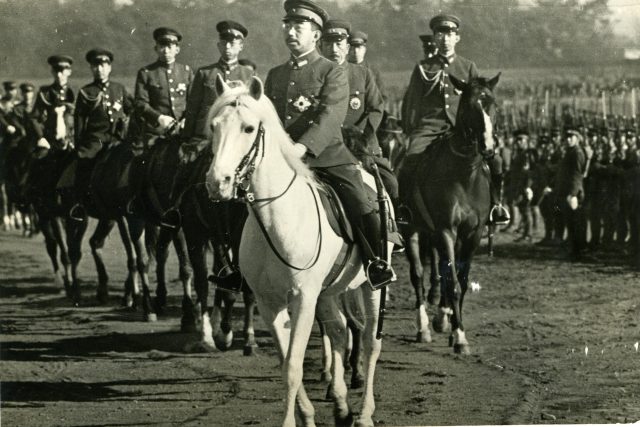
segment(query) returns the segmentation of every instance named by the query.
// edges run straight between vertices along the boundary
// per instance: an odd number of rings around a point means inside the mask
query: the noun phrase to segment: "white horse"
[[[314,321],[314,314],[321,321],[330,339],[333,353],[331,392],[334,399],[334,417],[337,425],[352,425],[353,416],[347,401],[347,389],[344,379],[344,356],[347,345],[346,320],[339,299],[341,293],[358,287],[366,282],[359,249],[355,247],[343,270],[330,288],[323,290],[323,282],[339,259],[344,242],[331,228],[321,204],[313,173],[294,153],[293,144],[283,127],[271,102],[264,96],[262,82],[254,77],[249,87],[230,87],[218,76],[216,87],[219,97],[209,113],[214,160],[207,174],[206,184],[212,199],[227,200],[234,198],[239,189],[245,192],[249,210],[249,217],[243,229],[239,258],[240,269],[255,294],[261,316],[269,327],[280,352],[286,389],[286,403],[283,426],[296,426],[296,414],[304,425],[314,426],[314,410],[302,384],[304,356]],[[364,294],[364,365],[365,379],[362,406],[356,426],[373,426],[372,416],[375,408],[373,389],[375,368],[382,342],[376,338],[380,293],[365,285],[362,289]]]

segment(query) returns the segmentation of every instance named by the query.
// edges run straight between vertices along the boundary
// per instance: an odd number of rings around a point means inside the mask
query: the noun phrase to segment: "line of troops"
[[[594,251],[626,249],[627,243],[637,255],[640,251],[640,142],[635,128],[602,128],[594,126],[581,126],[563,131],[559,128],[534,134],[523,128],[501,138],[502,153],[507,171],[505,194],[506,202],[514,214],[514,220],[505,229],[516,229],[522,233],[516,241],[532,242],[532,232],[541,222],[544,227],[544,238],[536,244],[550,246],[561,245],[567,230],[571,259],[578,260],[588,257]]]

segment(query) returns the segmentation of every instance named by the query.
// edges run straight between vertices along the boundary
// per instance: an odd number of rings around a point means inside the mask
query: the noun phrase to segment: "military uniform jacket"
[[[207,116],[210,108],[214,103],[217,97],[215,89],[216,76],[219,74],[223,77],[225,81],[241,81],[248,84],[254,74],[253,69],[248,66],[244,66],[237,63],[230,65],[221,60],[216,63],[198,69],[195,75],[188,99],[185,114],[185,123],[182,136],[185,141],[193,138],[200,139],[205,139],[208,133]]]
[[[556,185],[555,192],[558,197],[565,198],[568,196],[576,196],[580,198],[584,197],[583,176],[586,166],[586,157],[583,150],[578,145],[567,149],[561,161],[560,161],[556,178]]]
[[[353,127],[357,128],[362,132],[367,143],[367,147],[350,147],[351,151],[358,157],[361,155],[371,155],[380,156],[382,153],[376,136],[376,132],[382,119],[384,104],[382,96],[376,84],[374,76],[370,69],[351,63],[345,62],[341,65],[347,68],[349,84],[349,99],[347,112],[343,127]]]
[[[416,154],[422,152],[433,139],[455,127],[461,92],[454,88],[449,76],[452,75],[461,81],[468,82],[479,75],[475,63],[458,55],[454,55],[448,59],[439,54],[421,61],[414,69],[406,92],[404,96],[401,114],[404,132],[413,139],[407,154]]]
[[[293,141],[307,146],[307,163],[313,167],[326,167],[357,163],[356,159],[349,151],[343,141],[341,127],[345,119],[348,106],[349,90],[347,73],[344,68],[321,56],[317,51],[313,51],[270,70],[265,83],[265,94],[273,103],[278,115]]]
[[[137,75],[135,87],[135,109],[138,116],[144,120],[146,131],[156,135],[160,133],[157,122],[160,115],[166,115],[180,121],[183,117],[187,106],[188,93],[193,79],[193,72],[190,66],[177,63],[169,64],[158,61],[140,69]]]
[[[44,137],[52,144],[56,139],[56,135],[57,115],[55,111],[56,107],[63,105],[65,106],[65,110],[64,114],[66,123],[72,123],[75,107],[76,100],[73,90],[67,86],[62,87],[54,83],[40,88],[36,98],[32,113],[34,131],[39,139]],[[72,137],[73,127],[68,125],[67,133],[68,137]]]
[[[118,83],[110,81],[106,83],[93,82],[83,87],[79,92],[76,104],[75,119],[75,127],[76,147],[85,146],[93,141],[99,141],[106,145],[114,139],[123,140],[127,130],[128,117],[133,110],[133,99],[124,86]]]

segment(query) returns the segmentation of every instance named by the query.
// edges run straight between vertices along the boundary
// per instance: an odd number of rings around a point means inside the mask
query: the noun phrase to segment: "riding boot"
[[[366,267],[366,271],[369,282],[374,289],[378,289],[386,285],[392,281],[395,275],[393,270],[386,260],[380,258],[382,254],[380,219],[377,211],[361,216],[362,224],[361,230],[363,239],[361,246],[364,252]]]
[[[192,178],[193,163],[179,163],[174,178],[170,195],[170,206],[163,214],[161,218],[161,226],[173,229],[177,229],[181,226],[182,218],[179,208],[182,197],[188,186]]]
[[[79,222],[84,221],[87,215],[86,202],[90,200],[90,185],[93,168],[95,162],[93,158],[78,158],[77,165],[75,171],[74,183],[76,203],[70,208],[69,213],[70,218]]]
[[[511,219],[509,212],[502,204],[503,184],[503,175],[500,173],[493,174],[492,172],[491,177],[490,189],[491,205],[492,206],[489,217],[489,222],[492,224],[501,225],[508,224]]]

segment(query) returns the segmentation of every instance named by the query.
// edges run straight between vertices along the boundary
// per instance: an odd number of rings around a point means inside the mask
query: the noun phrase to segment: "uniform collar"
[[[297,57],[292,55],[289,61],[289,64],[291,67],[298,68],[302,67],[316,60],[320,55],[315,47],[313,49]]]
[[[457,55],[454,53],[448,56],[438,53],[436,56],[441,60],[443,64],[449,64],[453,63]]]
[[[171,63],[170,64],[159,60],[157,62],[159,65],[160,66],[166,69],[172,70],[175,68],[176,62],[177,61],[175,61]]]
[[[110,80],[105,81],[107,82],[102,82],[95,80],[94,83],[96,86],[102,90],[105,90],[109,88],[110,84]]]
[[[218,63],[218,64],[221,69],[230,71],[237,67],[238,66],[238,62],[237,60],[233,62],[226,62],[221,57]]]

